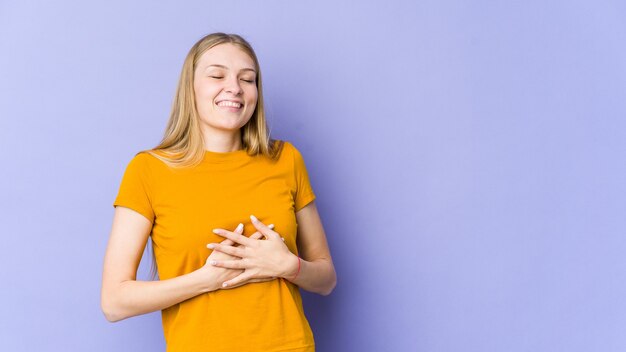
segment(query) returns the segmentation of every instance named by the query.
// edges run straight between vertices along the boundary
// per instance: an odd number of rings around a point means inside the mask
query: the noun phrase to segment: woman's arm
[[[220,288],[223,281],[238,275],[242,271],[217,268],[210,265],[206,265],[195,271],[172,279],[157,281],[136,281],[136,273],[140,260],[153,224],[142,215],[128,208],[117,206],[115,210],[111,233],[104,260],[101,296],[101,306],[106,319],[113,322],[133,316],[161,310],[200,294],[212,291]],[[232,259],[231,255],[225,258],[223,253],[213,252],[208,259]]]
[[[298,228],[297,242],[300,256],[300,268],[294,281],[292,279],[298,271],[297,256],[295,261],[292,260],[291,270],[286,278],[303,289],[323,295],[329,295],[336,286],[336,275],[325,233],[315,202],[313,201],[296,213]]]
[[[215,233],[240,244],[240,247],[225,246],[213,243],[209,245],[216,250],[243,259],[227,260],[210,260],[209,264],[220,267],[235,269],[244,269],[243,273],[235,278],[224,282],[225,286],[236,285],[243,281],[253,278],[261,278],[269,276],[286,278],[305,290],[325,295],[330,294],[336,285],[336,276],[322,224],[315,203],[311,202],[295,214],[298,224],[298,232],[297,241],[301,260],[288,249],[281,239],[280,235],[261,222],[251,217],[253,225],[265,236],[266,240],[252,240],[241,235],[218,228]]]

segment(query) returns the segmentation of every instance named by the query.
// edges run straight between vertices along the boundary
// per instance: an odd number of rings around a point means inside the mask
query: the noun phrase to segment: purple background
[[[154,146],[162,137],[183,59],[191,45],[205,34],[216,31],[241,33],[253,44],[261,61],[272,136],[293,142],[304,154],[338,273],[338,288],[328,298],[305,293],[305,307],[321,351],[626,351],[626,91],[626,7],[622,1],[455,1],[338,2],[334,1],[162,1],[0,1],[0,147],[2,152],[0,274],[0,349],[8,351],[117,351],[164,350],[159,312],[113,324],[106,322],[98,306],[102,260],[111,225],[114,201],[125,166],[137,151]],[[149,266],[143,261],[139,277],[147,278]]]

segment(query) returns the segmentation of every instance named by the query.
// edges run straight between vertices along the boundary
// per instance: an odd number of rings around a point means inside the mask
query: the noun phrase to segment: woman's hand
[[[241,274],[243,270],[230,269],[224,268],[216,268],[208,263],[212,260],[228,260],[241,259],[222,252],[216,251],[214,250],[205,262],[205,268],[212,272],[215,282],[220,283],[226,280],[236,277]],[[242,286],[249,283],[269,281],[275,279],[275,277],[269,277],[265,278],[255,278],[240,282],[236,285],[225,287],[221,287],[230,289]],[[231,239],[226,239],[219,244],[223,246],[232,246],[236,244]],[[263,238],[263,235],[258,231],[249,237],[256,240]],[[234,232],[238,234],[242,233],[244,228],[243,224],[239,224]],[[273,223],[267,227],[273,228]],[[221,288],[219,286],[215,289]]]
[[[231,260],[236,258],[223,252],[213,251],[208,257],[202,269],[210,276],[210,281],[215,283],[217,285],[224,280],[231,279],[241,274],[244,270],[236,270],[221,268],[216,268],[210,264],[211,261],[218,260]],[[233,233],[241,234],[243,231],[243,224],[239,224]],[[226,241],[222,241],[221,245],[228,247],[232,246],[233,242],[228,240],[224,240]],[[213,291],[218,289],[221,287],[217,286],[210,290]]]
[[[208,258],[207,263],[212,266],[234,270],[238,270],[240,274],[223,282],[222,287],[231,287],[251,279],[260,279],[280,277],[293,277],[297,271],[299,260],[297,256],[290,252],[279,234],[261,222],[252,215],[251,219],[253,224],[258,231],[259,236],[253,236],[249,238],[236,231],[232,232],[217,228],[213,232],[228,239],[220,243],[210,243],[207,247],[214,249],[214,253],[220,252],[229,256],[230,258]],[[241,246],[223,245],[229,239]],[[258,240],[262,234],[267,240]]]

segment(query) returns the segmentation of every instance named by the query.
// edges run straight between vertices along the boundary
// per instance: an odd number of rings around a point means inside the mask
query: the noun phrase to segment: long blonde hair
[[[203,138],[200,128],[200,121],[196,106],[194,86],[194,74],[198,61],[203,53],[215,46],[227,43],[233,44],[249,55],[254,62],[256,71],[256,83],[258,94],[256,107],[249,121],[241,129],[241,135],[243,147],[249,155],[256,155],[261,154],[273,159],[277,159],[283,143],[270,139],[270,134],[265,115],[263,99],[261,71],[257,56],[249,43],[239,35],[218,32],[206,35],[194,44],[187,55],[183,65],[170,115],[163,138],[157,147],[146,151],[171,167],[181,167],[194,166],[202,162],[205,152]]]
[[[278,158],[284,142],[270,139],[270,134],[265,115],[263,99],[261,72],[259,63],[255,53],[250,44],[240,36],[235,34],[213,33],[203,37],[192,46],[184,61],[170,115],[163,138],[159,144],[153,149],[142,151],[151,154],[171,167],[192,167],[199,164],[203,160],[205,153],[203,137],[200,128],[199,117],[196,106],[194,86],[194,74],[199,58],[208,50],[217,45],[228,43],[235,45],[251,57],[254,62],[256,71],[256,83],[258,94],[256,107],[249,121],[241,129],[242,144],[248,155],[264,155],[274,160]],[[151,246],[147,246],[152,258],[151,275],[154,280],[157,274],[157,267],[154,252],[154,241]]]

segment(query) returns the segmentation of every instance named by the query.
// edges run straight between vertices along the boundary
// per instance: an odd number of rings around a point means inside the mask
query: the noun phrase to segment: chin
[[[249,119],[244,121],[237,119],[227,122],[223,121],[212,121],[208,122],[203,120],[203,124],[213,129],[227,131],[235,131],[239,130],[246,125]]]

